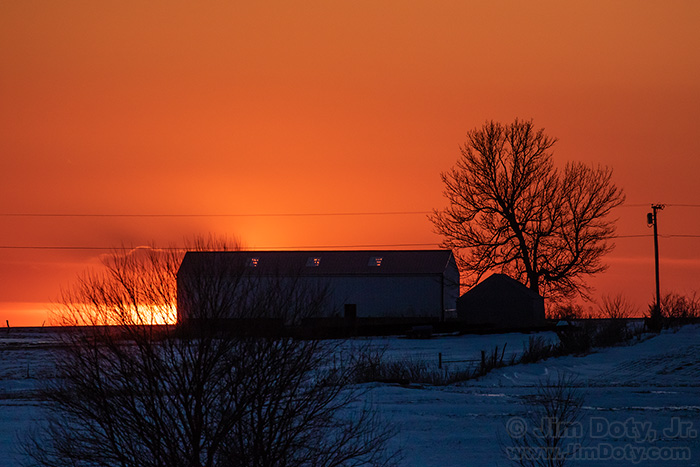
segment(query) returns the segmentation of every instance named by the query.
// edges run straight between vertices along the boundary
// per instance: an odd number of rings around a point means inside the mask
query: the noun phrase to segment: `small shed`
[[[493,274],[460,297],[457,302],[457,311],[459,319],[467,324],[499,329],[508,328],[530,328],[545,325],[544,300],[542,296],[534,292],[520,282],[504,274]]]

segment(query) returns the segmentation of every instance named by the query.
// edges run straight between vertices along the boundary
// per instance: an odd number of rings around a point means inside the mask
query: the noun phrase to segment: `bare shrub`
[[[445,371],[441,370],[430,364],[424,359],[416,357],[405,357],[400,359],[387,361],[383,367],[382,378],[378,381],[385,382],[392,382],[404,384],[413,383],[440,384],[444,384]]]
[[[528,344],[524,346],[523,352],[519,359],[519,363],[534,363],[548,358],[552,356],[554,352],[554,347],[548,340],[541,336],[530,336],[528,340]]]
[[[618,320],[629,319],[636,315],[637,311],[633,305],[621,294],[618,294],[613,296],[605,295],[602,298],[602,302],[598,309],[599,317],[607,319]]]
[[[562,467],[575,455],[583,437],[582,408],[586,395],[578,386],[574,377],[561,373],[557,378],[540,381],[536,393],[529,401],[529,409],[525,417],[513,417],[508,420],[506,427],[508,438],[505,443],[501,441],[507,456],[514,464],[522,466]]]
[[[645,325],[647,329],[653,332],[658,332],[664,328],[672,327],[676,327],[695,322],[700,318],[700,298],[695,291],[692,295],[687,296],[676,293],[668,293],[662,297],[660,305],[654,303],[650,304],[645,320]]]
[[[585,319],[589,317],[581,305],[572,302],[570,303],[557,304],[550,313],[550,318],[565,321],[572,321],[576,320]]]
[[[438,366],[435,361],[419,356],[407,356],[389,359],[385,357],[384,349],[366,349],[354,352],[351,360],[354,370],[354,382],[359,383],[375,382],[401,384],[417,384],[446,385],[478,378],[487,374],[494,369],[514,365],[519,363],[518,355],[514,354],[509,358],[505,357],[506,345],[502,347],[496,346],[490,351],[481,351],[481,359],[444,362],[442,367]]]
[[[304,313],[314,313],[323,301],[320,292],[288,279],[251,280],[241,269],[231,268],[191,278],[201,281],[194,290],[200,291],[190,304],[195,317],[185,333],[171,324],[153,325],[175,314],[176,275],[182,252],[152,249],[138,254],[118,252],[105,259],[105,272],[82,275],[75,287],[64,292],[57,314],[61,324],[74,326],[70,332],[62,333],[67,345],[56,355],[57,379],[48,382],[45,393],[49,421],[28,436],[25,449],[38,466],[67,466],[178,467],[248,465],[268,466],[277,465],[379,465],[391,463],[395,455],[386,448],[393,431],[368,407],[362,407],[362,392],[351,385],[352,367],[330,363],[338,353],[334,343],[315,340],[300,340],[276,335],[257,337],[229,334],[216,325],[222,317],[258,315],[294,320]]]
[[[451,370],[451,369],[446,372],[446,377],[443,384],[451,384],[466,381],[474,377],[474,372],[470,365],[456,370]]]
[[[556,331],[560,341],[558,350],[560,354],[579,354],[588,352],[592,347],[606,347],[620,344],[631,339],[639,331],[630,326],[630,317],[635,314],[635,309],[624,297],[618,295],[613,297],[604,296],[597,312],[597,319],[575,319],[570,316],[576,316],[575,309],[567,306],[560,309],[560,316],[564,317],[569,325],[556,327]]]
[[[347,363],[351,365],[353,369],[353,379],[356,383],[375,382],[381,381],[386,375],[385,363],[384,356],[387,349],[385,345],[380,347],[376,346],[366,345],[359,348],[353,348],[348,352],[349,356]]]
[[[614,296],[604,295],[601,303],[598,308],[598,318],[604,319],[597,324],[592,341],[593,345],[599,347],[613,346],[631,339],[633,333],[629,325],[629,320],[635,313],[635,307],[625,299],[622,295],[619,294]]]
[[[401,384],[403,385],[412,384],[446,385],[461,381],[465,381],[474,377],[475,372],[472,366],[462,368],[454,370],[447,367],[441,368],[421,357],[405,357],[397,359],[384,359],[383,354],[377,358],[378,353],[370,351],[366,354],[370,357],[363,356],[363,353],[358,353],[354,360],[355,375],[354,382],[359,383],[375,382]]]
[[[504,344],[499,354],[499,348],[497,345],[488,355],[485,351],[481,351],[481,363],[475,376],[482,376],[487,374],[494,369],[500,368],[509,365],[513,365],[515,362],[515,354],[510,362],[506,362],[504,361],[506,346],[508,344]]]
[[[673,293],[668,293],[661,299],[661,310],[664,317],[673,325],[682,325],[695,321],[700,315],[700,297],[695,293],[689,296]]]
[[[588,322],[578,322],[578,323],[555,328],[559,339],[558,351],[561,355],[578,354],[583,354],[589,352],[593,344],[593,336],[595,324]]]

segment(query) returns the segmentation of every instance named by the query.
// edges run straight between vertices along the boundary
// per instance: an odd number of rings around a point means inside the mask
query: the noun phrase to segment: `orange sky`
[[[453,165],[466,132],[489,119],[529,118],[560,140],[554,149],[557,164],[576,159],[613,166],[616,182],[626,190],[628,206],[617,210],[619,235],[649,234],[644,217],[650,203],[699,205],[700,137],[700,3],[695,1],[406,1],[212,2],[48,1],[0,1],[0,209],[1,213],[201,214],[317,213],[427,211],[444,205],[439,174]],[[117,246],[121,244],[176,243],[196,234],[234,235],[251,247],[345,246],[414,244],[424,249],[440,242],[424,214],[374,216],[183,218],[1,217],[0,246]],[[99,251],[16,250],[0,248],[0,320],[16,325],[40,325],[46,319],[42,308],[85,267],[95,263]],[[619,238],[607,272],[594,281],[599,294],[623,292],[642,308],[653,297],[653,242],[648,238]],[[700,238],[661,238],[662,290],[699,291]],[[669,206],[660,215],[661,234],[700,235],[700,207]]]

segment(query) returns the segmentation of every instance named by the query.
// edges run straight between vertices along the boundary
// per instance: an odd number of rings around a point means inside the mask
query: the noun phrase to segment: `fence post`
[[[441,368],[442,370],[442,354],[443,353],[439,352],[439,366],[438,364],[440,370]]]

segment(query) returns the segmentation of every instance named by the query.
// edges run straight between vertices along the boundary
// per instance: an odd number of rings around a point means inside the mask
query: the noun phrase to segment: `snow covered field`
[[[369,384],[368,398],[385,417],[397,425],[398,434],[394,442],[403,449],[403,465],[446,466],[457,465],[480,466],[511,465],[502,447],[509,446],[509,434],[521,428],[530,406],[528,401],[540,380],[564,372],[574,374],[586,396],[582,426],[585,436],[580,436],[584,449],[578,453],[587,458],[572,461],[570,465],[700,465],[700,326],[687,326],[676,332],[668,331],[632,345],[603,349],[582,357],[563,357],[532,364],[501,368],[479,379],[448,386]],[[34,391],[41,380],[51,376],[50,357],[52,348],[50,331],[45,329],[0,331],[0,467],[20,466],[20,457],[15,451],[17,434],[41,418],[40,402]],[[445,364],[453,368],[471,364],[460,361],[479,359],[481,349],[489,352],[506,344],[506,361],[511,352],[520,353],[530,336],[523,333],[481,336],[452,336],[420,341],[392,337],[371,339],[369,343],[386,349],[386,358],[416,357],[438,365],[438,353],[442,353]],[[542,333],[545,338],[555,340],[554,333]],[[580,434],[573,433],[574,442]]]

